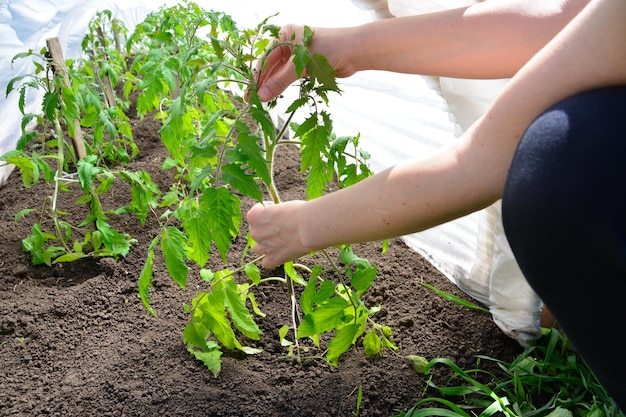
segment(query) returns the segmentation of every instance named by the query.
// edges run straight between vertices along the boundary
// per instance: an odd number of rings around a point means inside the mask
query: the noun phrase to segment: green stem
[[[277,282],[286,283],[286,281],[284,278],[278,277],[269,277],[267,278],[261,279],[259,282],[259,284],[264,283],[275,281]]]
[[[325,257],[330,263],[335,272],[339,278],[341,285],[347,290],[348,288],[345,282],[343,273],[341,271],[336,265],[332,259],[325,248],[322,252]],[[352,291],[347,291],[348,299],[349,299],[351,304],[354,309],[355,313],[355,321],[356,323],[358,307],[355,301],[352,296]]]
[[[57,139],[58,156],[57,157],[57,171],[55,175],[55,185],[52,206],[51,208],[53,221],[58,239],[62,244],[66,252],[70,252],[70,250],[67,246],[60,227],[57,208],[57,201],[59,193],[59,183],[63,177],[64,155],[64,147],[65,143],[62,129],[59,120],[59,110],[55,110],[55,126],[58,138]]]

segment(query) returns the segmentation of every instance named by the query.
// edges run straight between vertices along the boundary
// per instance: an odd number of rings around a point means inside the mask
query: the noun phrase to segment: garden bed
[[[364,299],[370,304],[382,306],[376,321],[392,327],[398,352],[385,351],[383,357],[370,360],[359,346],[342,355],[336,368],[318,358],[305,358],[299,364],[280,343],[277,329],[290,322],[290,304],[283,284],[266,285],[256,292],[257,302],[267,317],[255,319],[265,334],[251,346],[263,349],[261,353],[248,356],[239,351],[225,351],[221,373],[217,378],[187,352],[181,333],[190,317],[182,309],[204,283],[190,278],[187,291],[182,291],[156,262],[151,302],[159,317],[151,316],[138,297],[137,283],[145,260],[146,249],[158,227],[149,220],[143,225],[131,214],[114,218],[115,226],[138,240],[124,259],[87,259],[52,266],[32,266],[30,254],[21,251],[21,240],[30,233],[30,222],[12,220],[20,210],[34,205],[51,192],[44,183],[25,190],[16,170],[0,192],[0,301],[1,415],[110,416],[196,415],[217,416],[348,416],[357,411],[357,391],[362,388],[361,416],[392,416],[396,410],[406,410],[420,399],[436,392],[427,388],[428,377],[416,373],[406,355],[449,358],[465,369],[476,366],[478,354],[509,361],[522,351],[520,347],[497,328],[490,315],[463,307],[436,295],[419,283],[423,282],[469,300],[453,284],[399,239],[391,240],[388,252],[382,255],[380,242],[355,246],[354,252],[379,266],[379,277]],[[129,167],[147,170],[162,187],[172,181],[159,167],[167,154],[158,134],[160,122],[149,117],[131,120],[140,154]],[[276,167],[276,181],[284,200],[303,197],[304,186],[297,153],[284,146]],[[101,198],[104,206],[119,207],[119,200],[128,198],[128,189],[121,187]],[[236,265],[246,242],[241,235],[229,253],[229,261]],[[433,369],[433,381],[442,386],[450,375],[447,369]],[[224,269],[220,256],[214,253],[206,268]],[[324,353],[313,349],[307,355],[318,356]],[[72,196],[66,196],[68,204],[73,204]],[[253,202],[243,199],[247,209]]]

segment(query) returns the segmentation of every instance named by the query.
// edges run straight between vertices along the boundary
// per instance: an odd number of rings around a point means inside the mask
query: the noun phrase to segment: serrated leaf
[[[307,177],[307,184],[306,191],[308,199],[313,199],[321,196],[327,187],[327,181],[329,174],[327,170],[327,166],[322,160],[318,159],[319,160],[315,161],[310,165],[309,170]]]
[[[301,171],[303,172],[316,162],[320,162],[321,157],[327,157],[328,153],[330,131],[328,126],[318,124],[318,119],[314,116],[312,116],[301,125],[296,132],[301,139],[301,155],[302,159],[301,164]]]
[[[45,92],[44,95],[42,105],[42,110],[48,119],[52,121],[56,120],[56,113],[59,108],[59,99],[58,95],[50,92]]]
[[[237,340],[234,332],[231,326],[230,322],[226,316],[224,295],[224,291],[214,291],[204,298],[198,307],[202,312],[202,321],[207,327],[217,338],[223,346],[229,349],[240,349],[242,346]]]
[[[218,377],[221,371],[221,357],[222,353],[219,349],[214,349],[207,352],[197,350],[192,348],[188,348],[188,350],[195,358],[203,363],[207,367],[214,377]]]
[[[193,320],[187,324],[183,332],[183,342],[189,346],[197,348],[205,351],[209,349],[207,345],[207,335],[208,331],[204,324],[197,321]],[[195,299],[202,297],[205,293],[199,293]]]
[[[96,221],[96,226],[98,231],[102,232],[102,240],[107,248],[109,249],[109,253],[114,256],[121,256],[125,257],[129,252],[131,244],[135,242],[135,241],[131,239],[129,235],[121,233],[117,230],[110,227],[103,216],[99,216]],[[93,199],[92,202],[97,201],[97,199]],[[70,231],[69,226],[67,231]]]
[[[350,280],[350,285],[356,290],[358,294],[362,294],[369,289],[374,281],[377,277],[377,267],[369,267],[367,268],[359,268],[352,276]]]
[[[267,160],[265,158],[265,153],[262,147],[258,143],[258,137],[250,136],[247,131],[240,134],[237,139],[237,147],[240,152],[246,155],[248,167],[254,171],[254,172],[265,184],[269,184],[271,181],[271,175]]]
[[[263,193],[255,179],[255,176],[248,174],[242,165],[231,163],[222,167],[222,180],[242,193],[258,201],[261,201],[263,197]]]
[[[316,293],[314,297],[314,302],[319,304],[327,300],[334,294],[335,290],[335,285],[333,281],[329,280],[324,280],[320,285],[319,289]]]
[[[328,352],[326,358],[331,365],[336,366],[338,365],[338,360],[339,356],[348,351],[353,344],[358,330],[358,326],[353,324],[342,327],[337,331],[335,337],[328,343]]]
[[[78,176],[83,192],[87,193],[93,184],[94,179],[101,169],[96,166],[90,161],[91,157],[95,157],[95,155],[90,155],[90,157],[79,160],[77,164],[78,168]]]
[[[7,162],[16,166],[20,171],[22,178],[22,183],[25,188],[30,188],[39,181],[39,170],[35,162],[21,151],[13,150],[6,153],[1,158]]]
[[[337,84],[336,77],[337,73],[328,62],[325,56],[318,54],[313,54],[306,66],[307,75],[313,80],[320,84],[324,89],[339,92],[340,90]]]
[[[206,221],[208,222],[209,227],[213,241],[225,262],[227,253],[231,243],[231,239],[235,237],[239,233],[241,218],[240,199],[235,195],[231,194],[227,188],[226,187],[205,189],[200,199],[203,212],[207,213]]]
[[[308,97],[302,97],[293,101],[286,110],[285,113],[288,114],[295,112],[298,109],[304,106],[308,103]]]
[[[264,135],[268,138],[270,142],[274,143],[276,136],[276,127],[273,123],[268,114],[263,108],[263,105],[259,102],[257,97],[258,106],[254,106],[250,109],[249,114],[255,122],[256,122],[260,125]]]
[[[211,233],[208,222],[206,220],[207,213],[203,211],[202,207],[187,207],[184,214],[183,227],[188,238],[187,251],[189,258],[201,267],[204,267],[209,258],[210,253]]]
[[[299,78],[303,75],[305,68],[306,68],[310,58],[310,54],[309,49],[302,45],[294,45],[292,53],[296,72]]]
[[[257,326],[245,304],[245,297],[238,290],[236,284],[233,280],[229,280],[225,288],[225,304],[235,327],[244,335],[250,339],[254,340],[258,340],[263,333]]]
[[[186,264],[187,242],[187,238],[183,232],[173,226],[169,226],[161,233],[161,247],[165,260],[167,270],[172,278],[182,289],[186,289],[186,284],[189,268]]]

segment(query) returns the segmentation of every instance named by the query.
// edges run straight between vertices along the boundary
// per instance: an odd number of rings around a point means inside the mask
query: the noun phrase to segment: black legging
[[[626,86],[590,91],[567,99],[553,106],[536,119],[521,139],[509,172],[502,200],[503,223],[507,237],[520,267],[529,283],[549,308],[573,345],[620,407],[626,412],[626,346],[621,344],[626,337]]]

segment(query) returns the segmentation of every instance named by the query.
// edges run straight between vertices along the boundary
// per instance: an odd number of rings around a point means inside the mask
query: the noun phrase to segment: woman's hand
[[[300,208],[305,202],[296,200],[278,204],[274,204],[270,202],[258,203],[248,211],[247,218],[250,228],[250,235],[255,242],[253,249],[258,255],[266,255],[261,264],[265,268],[271,269],[286,262],[297,258],[313,251],[301,243],[298,221]]]

